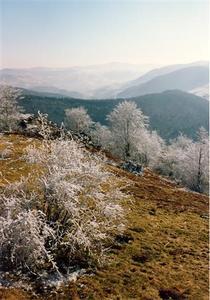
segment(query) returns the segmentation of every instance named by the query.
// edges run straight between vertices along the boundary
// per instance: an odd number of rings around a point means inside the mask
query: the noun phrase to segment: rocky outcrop
[[[49,139],[56,139],[60,138],[65,139],[73,139],[80,143],[82,143],[85,147],[89,148],[93,148],[95,147],[91,139],[87,134],[83,133],[77,134],[70,131],[65,128],[64,124],[61,124],[60,128],[56,123],[54,123],[49,120],[47,115],[40,113],[39,111],[37,116],[31,115],[23,115],[18,125],[18,131],[27,136],[31,137],[35,137]]]
[[[69,138],[72,135],[65,130],[64,126],[58,127],[58,125],[49,120],[48,121],[47,115],[39,113],[38,111],[38,116],[30,115],[26,115],[26,117],[21,119],[18,125],[18,130],[23,134],[30,137],[34,137],[52,139],[60,138],[65,135],[66,137],[68,134]]]
[[[125,161],[127,162],[123,162],[120,167],[125,170],[136,175],[143,175],[143,166],[139,164],[135,163],[131,161]]]

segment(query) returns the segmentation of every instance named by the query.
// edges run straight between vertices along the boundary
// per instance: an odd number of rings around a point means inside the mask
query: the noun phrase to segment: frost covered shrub
[[[8,159],[11,155],[12,154],[12,150],[8,148],[4,148],[6,149],[0,150],[0,160]]]
[[[91,262],[101,261],[106,241],[110,238],[110,234],[116,231],[122,230],[122,209],[119,202],[122,196],[121,192],[113,185],[113,181],[110,174],[102,170],[102,166],[98,158],[79,148],[75,141],[54,141],[52,142],[47,142],[38,150],[33,147],[28,148],[27,155],[27,159],[32,163],[38,163],[42,165],[46,172],[40,179],[41,188],[43,189],[45,213],[48,221],[57,233],[58,238],[56,241],[56,253],[63,255],[68,259],[70,265],[78,261]]]
[[[39,273],[41,268],[45,264],[49,264],[52,268],[56,267],[50,252],[46,247],[46,242],[48,238],[54,238],[54,229],[47,225],[45,215],[42,211],[32,208],[36,202],[33,196],[28,197],[23,190],[14,189],[14,186],[9,186],[5,192],[0,194],[0,267],[9,269],[11,268],[27,270],[34,273]],[[8,196],[7,193],[13,191],[13,195]],[[18,188],[20,188],[19,184]]]
[[[20,269],[36,274],[42,275],[44,270],[55,272],[67,272],[70,267],[96,265],[104,261],[106,250],[113,236],[123,230],[122,218],[123,212],[120,202],[123,195],[113,182],[113,176],[102,169],[101,158],[92,156],[91,154],[80,148],[76,142],[72,141],[57,140],[51,141],[44,140],[42,144],[38,149],[34,146],[29,146],[24,157],[29,163],[37,163],[43,171],[39,179],[39,184],[36,191],[30,191],[26,181],[7,186],[0,194],[0,267],[12,270]]]

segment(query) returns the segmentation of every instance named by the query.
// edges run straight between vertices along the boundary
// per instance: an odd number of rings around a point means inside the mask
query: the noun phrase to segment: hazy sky
[[[143,64],[165,64],[182,63],[208,59],[208,0],[167,0],[163,1],[155,0],[126,0],[97,0],[93,1],[89,0],[0,0],[1,18],[0,24],[1,30],[0,67],[29,67],[36,66],[59,67],[66,67],[74,65],[82,65],[104,63],[116,61]]]

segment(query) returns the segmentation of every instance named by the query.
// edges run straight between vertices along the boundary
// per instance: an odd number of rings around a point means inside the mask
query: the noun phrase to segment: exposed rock
[[[42,114],[38,112],[38,116],[30,115],[26,115],[26,117],[21,119],[18,125],[19,129],[19,131],[25,135],[32,137],[47,138],[53,139],[61,137],[64,133],[64,130],[61,126],[60,128],[54,123],[48,120],[47,116],[48,115]]]
[[[209,215],[207,214],[201,214],[200,217],[204,219],[208,219],[207,220],[209,219]]]
[[[149,214],[155,216],[156,214],[156,210],[157,209],[153,208],[149,210]]]
[[[140,227],[134,227],[129,229],[131,230],[138,233],[145,233],[145,229]]]
[[[160,299],[167,300],[181,300],[188,299],[188,297],[182,292],[175,288],[171,288],[173,289],[161,289],[159,292],[159,296],[162,298]]]
[[[127,171],[136,175],[143,175],[143,172],[144,170],[142,165],[135,163],[131,161],[127,161],[121,164],[121,168]]]
[[[60,127],[56,124],[49,120],[48,119],[46,114],[43,114],[39,112],[37,116],[31,115],[22,115],[21,119],[18,125],[18,131],[20,131],[22,135],[23,134],[30,137],[34,137],[52,139],[62,138],[67,139],[73,139],[81,143],[86,147],[88,148],[92,148],[95,146],[94,145],[91,139],[88,135],[84,133],[76,134],[70,131],[66,130],[63,124],[62,123]]]
[[[117,235],[115,239],[117,243],[122,244],[126,244],[132,242],[134,239],[131,234],[120,234],[122,235]]]
[[[139,263],[144,263],[150,260],[150,257],[146,254],[141,254],[139,255],[133,255],[132,258],[133,261]]]

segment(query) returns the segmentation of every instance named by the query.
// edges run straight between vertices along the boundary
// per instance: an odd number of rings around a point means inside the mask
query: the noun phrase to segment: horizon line
[[[6,67],[0,66],[0,70],[13,70],[11,69],[20,70],[40,69],[61,69],[80,68],[95,67],[99,66],[112,65],[116,64],[123,65],[142,66],[153,66],[162,67],[176,65],[186,65],[196,63],[205,63],[209,64],[209,59],[197,59],[199,60],[195,60],[187,62],[174,62],[176,63],[169,62],[165,63],[151,62],[139,63],[141,62],[136,63],[132,62],[127,62],[115,61],[87,64],[80,64],[65,66],[36,66],[12,67]]]

